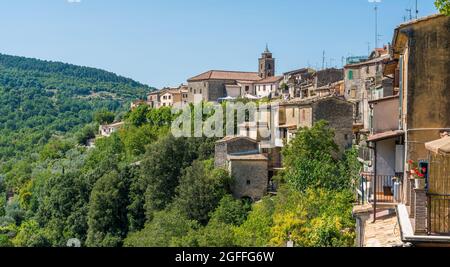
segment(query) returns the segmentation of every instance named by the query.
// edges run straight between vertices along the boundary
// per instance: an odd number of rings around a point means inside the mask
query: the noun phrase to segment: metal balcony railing
[[[361,181],[359,191],[362,198],[363,202],[372,204],[375,206],[378,204],[391,204],[400,203],[402,198],[402,187],[401,185],[403,180],[402,177],[404,175],[378,175],[376,176],[372,173],[366,173],[361,175]]]

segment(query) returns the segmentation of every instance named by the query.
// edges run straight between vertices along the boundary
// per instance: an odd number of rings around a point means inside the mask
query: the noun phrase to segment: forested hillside
[[[4,170],[6,161],[19,159],[26,155],[28,156],[48,142],[53,135],[63,134],[92,121],[94,112],[103,109],[118,112],[127,108],[130,100],[142,97],[153,89],[134,81],[102,70],[74,65],[0,54],[0,165]]]
[[[355,166],[356,159],[354,151],[349,151],[341,162],[330,157],[336,147],[333,141],[334,134],[324,121],[312,129],[301,129],[293,143],[284,150],[286,169],[278,178],[280,185],[278,196],[268,197],[257,203],[234,199],[231,195],[231,187],[233,180],[226,169],[214,169],[214,156],[215,138],[174,138],[170,132],[170,126],[175,117],[170,108],[152,109],[142,106],[124,115],[125,126],[108,138],[98,138],[93,149],[82,145],[86,135],[91,135],[97,123],[88,124],[74,134],[53,138],[31,159],[17,162],[0,185],[0,247],[64,247],[69,239],[78,238],[82,246],[95,247],[156,247],[179,246],[185,247],[284,246],[290,238],[297,246],[352,246],[354,239],[354,222],[352,215],[353,194],[350,189],[357,174]],[[111,112],[96,113],[96,120],[111,117]],[[304,164],[303,159],[312,159],[312,164]],[[312,175],[303,175],[312,170]],[[12,190],[15,195],[6,195]]]

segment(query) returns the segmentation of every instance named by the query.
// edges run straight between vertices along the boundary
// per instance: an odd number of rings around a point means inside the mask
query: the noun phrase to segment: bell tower
[[[275,60],[272,56],[272,54],[269,50],[267,45],[266,44],[266,48],[261,57],[259,60],[259,76],[263,79],[274,76],[275,74]]]

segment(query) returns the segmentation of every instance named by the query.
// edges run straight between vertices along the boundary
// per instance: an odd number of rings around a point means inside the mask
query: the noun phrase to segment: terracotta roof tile
[[[284,78],[281,76],[271,76],[273,77],[268,77],[264,79],[260,80],[254,83],[257,84],[273,83],[281,81]]]
[[[202,81],[207,80],[230,80],[251,81],[256,81],[261,80],[261,77],[255,72],[248,72],[228,71],[212,70],[207,72],[206,72],[194,77],[190,78],[188,82]]]

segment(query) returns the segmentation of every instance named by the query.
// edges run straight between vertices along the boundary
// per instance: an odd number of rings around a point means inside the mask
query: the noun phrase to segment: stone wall
[[[330,127],[335,130],[335,141],[338,145],[342,153],[348,148],[352,147],[352,138],[353,121],[352,117],[353,113],[353,105],[347,101],[338,99],[333,97],[323,100],[317,102],[313,104],[313,122],[314,124],[321,120],[325,120],[330,123]]]
[[[246,198],[250,198],[254,201],[258,201],[267,193],[268,183],[268,165],[267,161],[250,161],[239,160],[235,161],[230,161],[230,173],[235,180],[232,189],[233,196],[238,199]]]
[[[227,158],[228,154],[241,153],[247,151],[254,151],[259,149],[258,142],[254,141],[247,138],[237,138],[230,141],[217,141],[215,148],[215,164],[216,168],[227,168]]]
[[[188,102],[191,103],[197,103],[194,101],[199,101],[199,99],[195,99],[194,96],[199,97],[197,96],[202,95],[202,100],[205,100],[205,96],[208,89],[208,83],[203,81],[198,81],[200,82],[188,82]]]
[[[404,82],[407,88],[407,111],[406,121],[408,130],[412,129],[427,128],[450,128],[450,17],[443,16],[423,22],[417,23],[403,30],[403,33],[409,37],[409,54],[407,72],[407,81]],[[423,143],[441,138],[439,130],[414,130],[408,132],[408,140],[413,142],[408,143],[407,154],[407,159],[419,160],[420,159],[427,159],[427,152]]]

